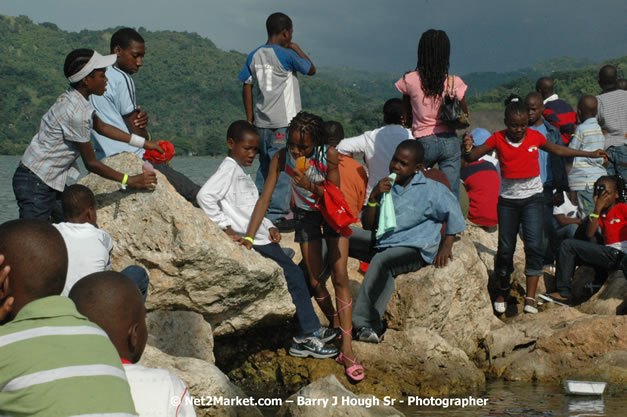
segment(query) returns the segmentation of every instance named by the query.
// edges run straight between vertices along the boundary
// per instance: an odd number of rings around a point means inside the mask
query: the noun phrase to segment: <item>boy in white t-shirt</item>
[[[147,340],[146,312],[141,295],[136,286],[121,273],[113,272],[98,272],[87,276],[79,281],[71,290],[69,296],[75,304],[78,311],[104,330],[119,354],[130,386],[135,407],[140,417],[195,417],[196,415],[187,387],[176,375],[166,369],[148,368],[137,364],[143,353]]]
[[[113,248],[113,240],[108,233],[98,228],[97,221],[96,201],[93,192],[88,188],[79,184],[75,184],[66,188],[62,196],[63,215],[68,221],[52,225],[62,234],[68,253],[68,272],[64,288],[61,295],[67,296],[73,285],[86,275],[96,272],[107,271],[111,269],[111,252]],[[149,281],[149,277],[145,269],[139,266],[131,265],[120,272],[136,283],[145,301],[147,294]]]

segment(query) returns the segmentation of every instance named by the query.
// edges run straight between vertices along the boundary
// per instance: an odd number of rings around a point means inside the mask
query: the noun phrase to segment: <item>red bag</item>
[[[173,157],[175,153],[174,145],[167,141],[159,141],[158,143],[165,152],[166,153],[162,154],[155,150],[146,150],[144,153],[144,159],[151,162],[155,164],[159,164],[170,161]]]
[[[322,215],[326,222],[337,232],[342,236],[347,238],[352,235],[352,231],[348,226],[358,221],[358,220],[352,213],[340,189],[326,179],[322,185],[324,189],[324,197],[318,203]]]

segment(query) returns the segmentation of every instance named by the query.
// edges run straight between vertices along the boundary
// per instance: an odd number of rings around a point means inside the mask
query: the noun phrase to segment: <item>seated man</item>
[[[353,322],[357,332],[356,338],[361,341],[377,343],[384,330],[382,320],[383,315],[394,290],[394,278],[401,274],[415,271],[424,266],[432,263],[437,267],[444,267],[452,256],[452,247],[456,234],[465,230],[465,222],[456,198],[449,189],[437,182],[426,178],[421,170],[424,163],[424,152],[421,145],[412,138],[399,144],[389,166],[389,171],[396,174],[394,185],[389,177],[384,178],[374,187],[362,215],[363,229],[374,230],[377,226],[379,200],[385,192],[390,194],[396,214],[396,226],[393,231],[388,231],[372,242],[370,233],[357,230],[350,239],[350,255],[364,261],[370,261],[370,265],[365,275],[353,312]],[[440,231],[443,223],[447,223],[445,236],[442,240]]]
[[[140,417],[147,416],[195,417],[196,415],[186,386],[178,377],[168,370],[155,368],[147,368],[137,364],[143,353],[147,340],[146,312],[141,295],[136,286],[122,274],[115,272],[99,272],[88,275],[75,284],[70,293],[69,297],[76,305],[77,310],[104,330],[117,350],[123,364],[130,386],[133,400]],[[107,293],[107,298],[101,295]]]
[[[65,189],[62,196],[63,213],[68,222],[54,224],[63,237],[67,248],[69,262],[66,282],[61,295],[67,296],[73,285],[84,276],[96,272],[111,270],[111,252],[113,248],[113,242],[111,236],[106,232],[98,228],[95,196],[89,188],[79,184],[74,184]],[[149,277],[145,269],[139,266],[131,265],[120,272],[136,283],[141,292],[144,299],[146,299],[149,282]]]
[[[64,286],[68,260],[63,238],[53,226],[42,220],[12,220],[0,225],[0,253],[4,255],[4,266],[0,271],[0,305],[6,306],[5,300],[11,298],[9,322],[0,326],[0,415],[49,417],[56,416],[99,415],[131,416],[136,415],[128,383],[117,353],[105,333],[77,311],[72,301],[59,295]]]

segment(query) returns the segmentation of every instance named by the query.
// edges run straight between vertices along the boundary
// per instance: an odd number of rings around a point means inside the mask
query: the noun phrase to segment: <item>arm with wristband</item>
[[[164,150],[159,146],[157,142],[148,141],[143,137],[133,133],[131,134],[125,132],[104,122],[94,113],[93,120],[93,127],[96,132],[111,139],[121,142],[127,143],[132,146],[139,148],[143,148],[147,150],[154,150],[164,155]]]

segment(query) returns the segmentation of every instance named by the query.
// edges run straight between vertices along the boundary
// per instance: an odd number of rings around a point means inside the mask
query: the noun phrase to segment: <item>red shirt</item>
[[[611,245],[620,250],[620,247],[626,245],[616,245],[622,242],[627,242],[627,204],[623,203],[618,203],[605,214],[602,214],[599,219],[599,225],[601,228],[606,245]]]
[[[499,131],[490,136],[485,143],[492,150],[496,149],[499,161],[501,174],[503,178],[513,179],[530,178],[535,177],[540,175],[539,157],[539,148],[545,144],[546,140],[545,136],[533,129],[527,129],[526,135],[518,147],[513,146],[506,138],[506,130]]]
[[[490,162],[485,160],[481,160],[472,163],[461,169],[460,177],[463,182],[467,192],[469,200],[469,206],[468,219],[474,223],[483,226],[494,226],[498,224],[497,207],[499,197],[500,185],[500,178],[495,166]]]

